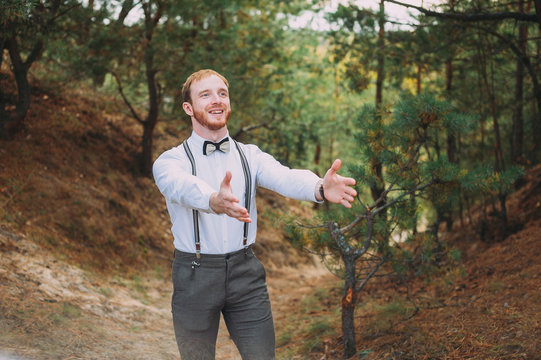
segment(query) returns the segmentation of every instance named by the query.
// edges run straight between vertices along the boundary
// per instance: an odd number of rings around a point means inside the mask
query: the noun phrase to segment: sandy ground
[[[170,302],[171,286],[168,274],[149,274],[147,278],[137,277],[127,279],[116,276],[111,278],[99,278],[77,267],[56,259],[32,242],[22,237],[0,229],[0,248],[3,252],[0,261],[0,349],[0,359],[18,358],[23,359],[178,359],[170,312]],[[306,266],[306,268],[273,270],[268,282],[276,324],[287,317],[288,311],[323,278],[330,277],[325,269]],[[240,359],[237,349],[231,340],[222,320],[217,347],[217,359],[230,360]]]

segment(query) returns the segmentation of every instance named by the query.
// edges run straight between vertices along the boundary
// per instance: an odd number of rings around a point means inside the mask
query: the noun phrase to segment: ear
[[[193,109],[191,104],[187,102],[184,102],[182,105],[182,107],[186,114],[191,117],[194,114]]]

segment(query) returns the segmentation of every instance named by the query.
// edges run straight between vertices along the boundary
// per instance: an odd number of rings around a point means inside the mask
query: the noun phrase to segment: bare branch
[[[527,14],[519,12],[505,12],[483,13],[475,13],[467,14],[469,13],[443,12],[439,12],[426,9],[420,6],[405,3],[395,0],[384,0],[387,2],[414,9],[424,14],[425,15],[442,19],[453,20],[465,22],[493,21],[497,21],[511,19],[515,20],[539,23],[538,15],[532,14]]]
[[[364,214],[359,215],[349,224],[339,229],[341,233],[346,233],[353,229],[361,220],[367,218],[372,217],[390,206],[395,204],[407,195],[420,191],[433,184],[435,181],[433,178],[432,180],[422,185],[420,185],[403,193],[395,199],[389,202],[388,202],[372,211],[381,201],[382,197],[378,198],[378,199],[374,204],[365,209],[368,211]],[[387,192],[391,191],[388,188],[386,191]]]
[[[128,107],[133,116],[139,123],[144,124],[144,122],[141,118],[137,113],[129,101],[124,93],[120,78],[116,72],[112,71],[111,72],[111,73],[117,82],[118,86],[118,89],[125,103]]]
[[[341,228],[340,230],[342,233],[346,233],[353,229],[362,219],[364,219],[368,218],[367,214],[369,213],[369,209],[367,209],[367,213],[359,215],[349,224]]]
[[[367,252],[372,241],[373,233],[374,218],[374,214],[367,212],[367,230],[362,248],[360,249],[355,250],[354,253],[355,258],[359,258],[365,254]]]
[[[373,211],[372,214],[376,215],[378,213],[382,211],[392,205],[402,200],[402,198],[406,196],[407,195],[415,193],[415,192],[424,190],[427,187],[431,185],[435,182],[435,179],[433,179],[428,182],[422,185],[420,185],[408,191],[403,193],[398,197],[390,202],[389,202]]]
[[[374,276],[379,269],[386,261],[386,259],[383,259],[371,270],[355,290],[356,293],[359,293],[373,276]]]
[[[350,254],[354,251],[353,250],[352,246],[347,242],[344,235],[339,228],[337,223],[333,222],[329,222],[328,224],[328,228],[332,238],[338,246],[340,250],[343,254]]]
[[[261,127],[265,127],[267,128],[269,123],[258,123],[260,124],[255,124],[246,126],[238,130],[232,137],[235,139],[236,139],[242,134],[246,132],[248,132]]]
[[[123,24],[130,11],[135,7],[133,0],[126,0],[122,3],[121,10],[116,21],[117,24]]]

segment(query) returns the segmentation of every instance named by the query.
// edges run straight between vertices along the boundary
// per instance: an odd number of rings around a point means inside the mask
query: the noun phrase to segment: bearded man
[[[264,267],[254,255],[251,245],[256,241],[257,221],[255,193],[257,185],[272,190],[284,196],[300,200],[319,202],[326,200],[349,208],[357,193],[352,187],[356,180],[337,175],[341,162],[337,159],[322,179],[309,170],[291,169],[282,165],[270,155],[262,151],[255,145],[242,144],[230,138],[227,127],[231,112],[228,80],[210,68],[196,72],[188,77],[182,88],[183,110],[191,118],[193,129],[191,136],[180,145],[163,153],[154,163],[153,172],[157,186],[165,198],[172,224],[175,251],[172,269],[173,288],[172,307],[174,331],[182,360],[199,359],[214,359],[220,317],[222,313],[230,335],[244,360],[258,360],[275,359],[275,333]]]

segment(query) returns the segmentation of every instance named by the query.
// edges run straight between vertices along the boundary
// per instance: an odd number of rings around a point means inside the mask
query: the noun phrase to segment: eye
[[[225,91],[221,91],[223,92],[220,92],[220,95],[224,97],[227,97],[228,95],[229,94]]]

